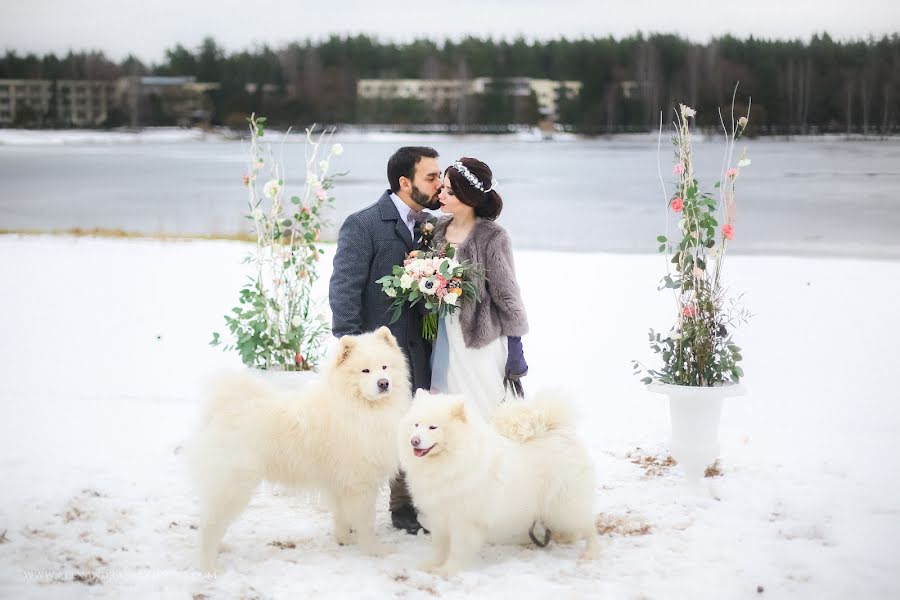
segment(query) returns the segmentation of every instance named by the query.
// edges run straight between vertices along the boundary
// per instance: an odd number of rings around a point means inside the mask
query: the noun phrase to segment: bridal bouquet
[[[742,169],[751,165],[744,151],[734,163],[734,142],[745,132],[749,115],[734,119],[732,106],[731,128],[726,127],[720,116],[726,139],[726,147],[715,194],[702,191],[696,177],[691,141],[691,120],[697,115],[695,110],[682,104],[676,112],[674,144],[675,162],[672,172],[675,178],[674,194],[663,190],[666,206],[667,234],[658,236],[659,252],[665,254],[668,273],[663,277],[659,289],[671,289],[675,300],[675,325],[665,336],[651,329],[649,335],[650,348],[662,358],[662,368],[645,370],[644,383],[658,382],[684,386],[710,386],[739,381],[743,374],[741,349],[732,340],[732,331],[735,325],[748,319],[750,315],[735,299],[727,299],[727,291],[722,278],[727,246],[735,237],[735,188]],[[670,220],[676,222],[677,238],[669,237],[668,226]],[[634,360],[635,375],[640,373],[643,365]]]
[[[410,252],[402,265],[393,266],[392,274],[380,278],[375,282],[382,285],[384,293],[394,300],[390,306],[393,311],[390,323],[395,323],[399,318],[404,305],[415,306],[421,301],[428,312],[423,319],[423,337],[428,340],[436,339],[438,318],[453,314],[459,307],[462,299],[479,300],[474,280],[480,271],[477,267],[467,262],[461,263],[454,258],[455,250],[451,245],[443,250],[415,250]]]

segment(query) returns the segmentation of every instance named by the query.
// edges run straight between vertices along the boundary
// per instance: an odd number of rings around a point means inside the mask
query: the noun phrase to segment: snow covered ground
[[[111,131],[83,129],[59,130],[42,130],[8,129],[0,130],[0,145],[25,146],[52,146],[89,144],[94,145],[110,145],[152,143],[174,143],[196,141],[222,140],[220,133],[208,133],[198,129],[189,129],[174,127],[158,127],[137,131],[115,130]]]
[[[218,128],[207,131],[196,128],[166,127],[149,127],[138,130],[119,129],[115,130],[72,129],[42,130],[16,129],[0,129],[0,145],[24,146],[107,145],[175,143],[204,141],[211,142],[245,137],[245,131],[235,131],[224,128]],[[395,143],[417,141],[421,143],[431,143],[438,141],[459,140],[458,134],[428,132],[384,131],[358,129],[351,126],[342,126],[338,135],[341,142],[388,142]],[[547,135],[536,127],[505,134],[469,134],[465,136],[466,141],[506,139],[524,142],[571,141],[578,138],[573,134],[558,131]],[[306,135],[302,128],[290,132],[288,136],[289,141],[302,142]],[[630,135],[620,136],[629,138],[650,137],[645,135]],[[281,136],[282,132],[273,130]]]
[[[664,266],[660,257],[518,251],[516,258],[532,329],[524,344],[531,368],[526,389],[560,385],[574,392],[581,414],[580,429],[595,459],[600,482],[595,498],[604,554],[595,564],[577,564],[577,547],[490,547],[475,568],[447,581],[414,570],[430,540],[392,531],[384,501],[379,505],[377,533],[398,551],[380,560],[334,543],[328,514],[313,498],[264,487],[227,534],[218,578],[205,578],[193,570],[196,510],[178,448],[194,424],[207,378],[238,363],[237,357],[206,346],[244,281],[241,261],[248,247],[234,242],[171,242],[0,236],[0,315],[0,598],[283,598],[848,598],[900,598],[900,394],[891,372],[898,364],[900,262],[740,256],[729,258],[728,279],[756,317],[736,335],[744,351],[748,396],[726,401],[721,428],[721,477],[710,479],[713,495],[686,495],[677,468],[666,464],[667,401],[644,391],[631,372],[629,358],[650,359],[645,330],[670,326],[671,297],[654,290]],[[331,261],[325,260],[322,284],[327,281]]]

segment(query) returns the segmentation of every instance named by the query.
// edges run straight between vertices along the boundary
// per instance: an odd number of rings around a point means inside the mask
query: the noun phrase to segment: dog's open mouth
[[[414,448],[413,450],[415,457],[422,457],[426,455],[434,448],[436,444],[434,444],[427,448]]]

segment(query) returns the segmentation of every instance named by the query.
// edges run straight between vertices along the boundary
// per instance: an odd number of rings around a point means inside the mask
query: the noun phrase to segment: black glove
[[[524,397],[524,390],[521,382],[521,378],[528,374],[528,366],[524,355],[521,337],[517,336],[508,336],[508,356],[505,371],[504,386],[514,395],[520,398]]]

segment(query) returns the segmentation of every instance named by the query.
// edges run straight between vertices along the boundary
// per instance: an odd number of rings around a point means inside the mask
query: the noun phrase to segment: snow
[[[0,145],[45,147],[50,146],[147,144],[162,143],[166,144],[205,141],[209,142],[230,140],[245,136],[245,131],[237,131],[221,128],[206,130],[194,128],[166,127],[149,127],[137,130],[120,129],[106,130],[77,129],[59,130],[0,129]],[[458,141],[461,135],[442,132],[422,131],[418,132],[363,129],[351,126],[341,126],[334,139],[346,143],[362,142],[373,143],[429,143]],[[568,142],[580,139],[575,134],[561,132],[545,133],[535,127],[514,132],[499,134],[465,134],[464,138],[469,142],[505,140],[527,142],[542,142],[551,141]],[[291,141],[302,141],[306,135],[302,128],[289,131],[286,138]],[[626,139],[650,139],[645,135],[624,135]],[[280,139],[286,132],[272,129]]]
[[[580,413],[579,428],[595,460],[600,484],[595,497],[604,555],[596,563],[579,564],[577,547],[553,544],[548,548],[497,546],[484,550],[480,564],[447,581],[415,570],[431,540],[396,532],[390,527],[385,498],[378,506],[377,535],[396,546],[396,553],[379,560],[333,542],[328,512],[311,496],[264,486],[226,536],[219,577],[205,577],[194,570],[196,509],[179,448],[195,424],[207,380],[223,369],[239,367],[237,357],[206,345],[244,282],[247,245],[235,242],[179,242],[2,236],[0,240],[2,339],[0,346],[0,598],[129,597],[478,598],[793,598],[900,597],[900,398],[890,372],[898,363],[900,262],[739,255],[728,259],[727,279],[756,316],[736,334],[745,358],[747,397],[726,400],[720,432],[722,476],[706,480],[710,491],[687,491],[677,467],[666,466],[667,410],[665,398],[646,392],[631,373],[630,359],[653,360],[645,342],[647,329],[670,326],[671,297],[655,290],[665,266],[659,256],[516,251],[517,266],[532,329],[524,341],[530,368],[526,390],[560,386],[574,394]],[[319,291],[324,294],[333,248],[329,247]]]
[[[137,131],[115,130],[46,130],[0,129],[0,145],[34,146],[91,145],[192,142],[223,139],[219,133],[208,133],[201,130],[172,127],[158,127]]]

